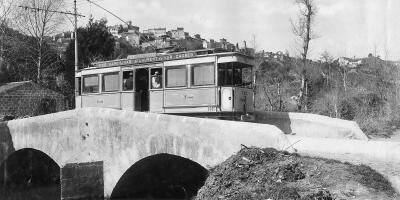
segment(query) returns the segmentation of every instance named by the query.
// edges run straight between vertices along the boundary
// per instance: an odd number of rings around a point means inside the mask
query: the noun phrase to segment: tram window
[[[218,85],[220,86],[224,86],[233,85],[233,73],[232,64],[230,63],[220,63],[222,64],[218,64]]]
[[[239,86],[248,85],[252,83],[252,74],[251,67],[253,66],[234,62],[230,63],[224,63],[218,64],[218,85],[221,86]]]
[[[81,95],[81,91],[82,93],[81,88],[81,77],[77,77],[76,79],[75,77],[75,91],[76,95],[79,95],[77,96]]]
[[[243,85],[248,85],[252,83],[252,70],[251,65],[244,65],[242,69],[242,79]]]
[[[241,85],[242,83],[242,69],[240,68],[237,67],[239,66],[235,66],[235,68],[233,68],[233,85]]]
[[[133,71],[124,71],[123,74],[123,91],[132,91],[133,89],[133,80],[134,82],[133,75]]]
[[[153,68],[155,69],[151,69],[151,89],[158,89],[162,88],[162,69],[160,68]]]
[[[202,64],[197,64],[193,65],[192,70],[192,85],[196,86],[207,85],[211,85],[215,83],[214,68],[214,63],[204,63]]]
[[[119,74],[118,72],[116,73],[103,74],[102,85],[102,91],[105,92],[109,92],[118,91],[119,89]]]
[[[99,91],[99,80],[98,75],[93,75],[89,76],[83,77],[83,93],[98,93]]]
[[[166,87],[185,87],[187,84],[187,77],[186,66],[180,66],[182,67],[178,67],[168,68],[166,70]]]

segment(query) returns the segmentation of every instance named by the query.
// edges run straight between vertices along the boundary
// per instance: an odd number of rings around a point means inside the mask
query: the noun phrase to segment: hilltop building
[[[70,31],[68,31],[66,32],[61,33],[54,35],[56,36],[52,36],[52,40],[56,42],[63,43],[66,41],[68,41],[68,42],[73,39],[74,39],[74,33]]]
[[[60,33],[55,35],[51,37],[50,45],[52,45],[57,51],[60,57],[64,56],[63,52],[65,52],[69,44],[74,38],[74,33],[70,31],[68,31],[66,32]]]
[[[128,25],[128,32],[135,32],[139,33],[140,31],[139,32],[140,28],[137,26],[130,25],[129,27]]]
[[[256,54],[258,55],[256,56],[260,57],[270,60],[276,60],[283,61],[288,58],[289,58],[289,54],[287,53],[283,53],[282,51],[272,52],[265,52],[263,51]]]
[[[151,34],[155,36],[153,37],[160,37],[166,35],[167,35],[167,33],[166,28],[153,28],[151,29],[143,30],[143,33],[146,34]]]
[[[337,61],[341,67],[356,68],[362,66],[363,62],[362,63],[362,59],[355,59],[354,57],[354,59],[343,57],[339,57],[337,60]]]
[[[117,25],[112,26],[108,27],[109,32],[117,39],[122,38],[133,46],[139,46],[140,44],[140,39],[141,33],[140,35],[139,27],[131,25],[127,26]]]
[[[185,39],[190,38],[191,38],[190,34],[188,32],[184,32],[185,38]]]
[[[108,27],[109,32],[116,38],[120,38],[121,36],[119,34],[121,27],[120,25],[116,25]]]
[[[171,30],[170,32],[171,38],[176,39],[185,39],[185,35],[184,28],[182,28],[178,27],[176,30]]]
[[[199,34],[195,34],[194,37],[194,39],[201,40],[202,40],[201,36]]]
[[[133,46],[139,46],[140,44],[140,33],[138,27],[136,30],[136,28],[134,29],[130,29],[126,32],[121,33],[121,36]]]
[[[229,42],[224,38],[223,38],[219,40],[221,41],[217,42],[213,39],[208,40],[210,41],[205,40],[201,39],[199,35],[198,37],[201,41],[202,40],[203,48],[218,48],[223,49],[229,51],[234,51],[238,50],[235,45]],[[196,38],[196,35],[195,36]]]

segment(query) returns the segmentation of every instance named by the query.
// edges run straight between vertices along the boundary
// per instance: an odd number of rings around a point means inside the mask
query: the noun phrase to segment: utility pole
[[[27,6],[17,6],[23,8],[26,10],[30,9],[31,10],[34,12],[44,11],[56,13],[68,15],[73,15],[74,17],[74,29],[75,47],[75,71],[79,70],[78,69],[78,51],[77,32],[77,17],[84,17],[86,16],[77,13],[76,0],[74,0],[74,13],[70,12],[65,12],[61,11],[44,9],[40,8],[36,8]]]
[[[74,0],[74,23],[75,21],[74,26],[74,32],[75,48],[75,63],[74,68],[76,72],[78,69],[78,48],[77,31],[77,13],[76,0]]]

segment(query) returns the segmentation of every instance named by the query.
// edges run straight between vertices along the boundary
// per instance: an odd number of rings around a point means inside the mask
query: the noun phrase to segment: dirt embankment
[[[275,150],[270,148],[266,149],[244,147],[237,154],[232,156],[227,160],[214,168],[210,170],[210,174],[203,187],[200,189],[196,198],[197,200],[220,199],[234,199],[295,200],[299,199],[303,200],[360,199],[358,200],[373,199],[381,200],[388,199],[400,199],[400,197],[391,186],[389,182],[380,174],[369,167],[364,165],[354,165],[333,160],[319,158],[305,157]]]

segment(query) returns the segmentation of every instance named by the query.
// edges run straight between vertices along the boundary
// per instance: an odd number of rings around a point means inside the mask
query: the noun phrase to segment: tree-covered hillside
[[[377,56],[370,56],[366,58],[356,59],[350,59],[346,58],[334,59],[325,53],[318,62],[312,61],[308,61],[306,78],[308,83],[307,86],[308,94],[305,102],[301,102],[299,96],[301,79],[299,74],[299,70],[301,63],[299,59],[283,56],[279,58],[257,58],[259,64],[256,73],[256,105],[258,110],[275,111],[294,111],[307,112],[356,121],[366,133],[373,133],[385,131],[390,133],[390,129],[397,125],[400,120],[400,115],[398,104],[400,97],[398,87],[398,78],[399,72],[398,68],[394,62],[386,61],[381,59]],[[299,106],[302,104],[306,106]]]

